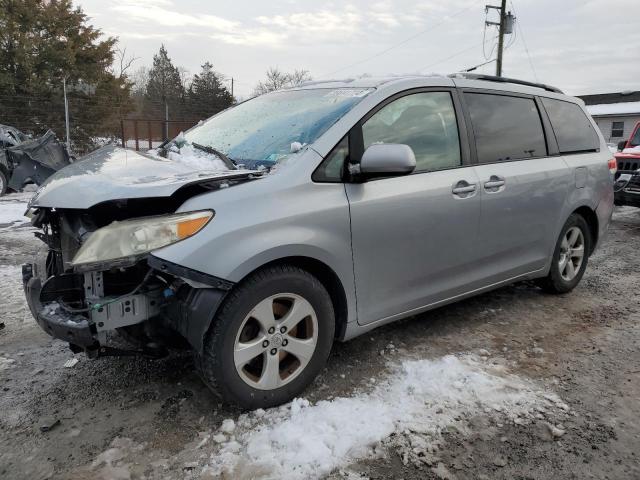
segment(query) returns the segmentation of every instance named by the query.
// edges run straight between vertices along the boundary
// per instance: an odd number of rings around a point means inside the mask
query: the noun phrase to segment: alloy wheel
[[[318,322],[315,310],[307,300],[297,294],[283,293],[271,296],[259,302],[244,319],[236,336],[234,347],[234,362],[237,372],[244,382],[254,388],[262,390],[273,390],[289,383],[302,373],[314,354],[318,340]]]
[[[566,281],[570,281],[574,279],[580,270],[584,258],[585,248],[584,236],[580,228],[573,226],[567,230],[560,246],[559,269],[561,277]]]

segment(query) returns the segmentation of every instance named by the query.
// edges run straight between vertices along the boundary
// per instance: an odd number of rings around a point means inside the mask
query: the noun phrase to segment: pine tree
[[[102,32],[87,23],[87,17],[80,7],[74,7],[71,0],[1,0],[0,5],[0,110],[3,115],[2,121],[35,134],[40,134],[49,128],[53,129],[59,138],[64,137],[64,116],[62,87],[65,77],[69,92],[69,101],[74,131],[71,135],[80,147],[96,135],[106,136],[110,132],[116,133],[119,115],[127,109],[130,85],[125,76],[115,76],[111,70],[115,52],[116,39],[111,37],[101,40]]]
[[[214,70],[211,63],[207,62],[202,65],[202,71],[193,77],[188,93],[190,109],[194,115],[204,118],[208,117],[225,109],[233,104],[233,97],[229,91],[223,83],[224,77]]]
[[[145,98],[146,102],[145,109],[147,114],[155,114],[160,118],[164,118],[165,106],[171,111],[181,106],[185,97],[185,94],[179,69],[173,65],[168,55],[166,48],[162,45],[158,53],[153,56],[153,67],[149,70]]]

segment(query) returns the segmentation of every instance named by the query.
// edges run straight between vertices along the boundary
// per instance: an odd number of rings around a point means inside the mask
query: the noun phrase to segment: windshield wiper
[[[215,155],[221,159],[225,163],[228,168],[232,169],[237,169],[236,163],[230,158],[226,155],[220,151],[212,147],[198,144],[194,142],[195,143],[191,143],[192,146],[202,151]]]

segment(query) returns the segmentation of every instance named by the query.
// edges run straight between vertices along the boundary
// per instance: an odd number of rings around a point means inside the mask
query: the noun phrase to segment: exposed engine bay
[[[233,178],[217,179],[187,185],[168,197],[138,198],[108,201],[83,209],[32,207],[29,212],[32,224],[42,230],[35,235],[47,246],[34,262],[23,266],[23,281],[30,309],[37,322],[51,336],[67,341],[74,352],[84,351],[91,357],[114,355],[144,355],[154,357],[163,356],[168,348],[192,348],[199,351],[214,314],[226,293],[233,286],[231,282],[161,260],[148,251],[103,261],[77,264],[79,251],[104,231],[129,223],[187,215],[174,213],[185,200],[195,195],[250,180],[255,177],[245,175]],[[130,349],[116,348],[110,345],[112,332],[117,332],[135,347]],[[182,223],[188,226],[194,221],[190,219]],[[206,220],[215,214],[211,210]]]

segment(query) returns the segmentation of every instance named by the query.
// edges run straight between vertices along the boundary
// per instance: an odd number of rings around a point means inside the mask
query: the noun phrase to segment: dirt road
[[[591,260],[583,281],[573,293],[565,296],[548,296],[531,284],[518,284],[379,329],[353,341],[335,346],[327,369],[309,390],[301,407],[308,412],[316,406],[327,411],[351,399],[382,399],[380,385],[394,385],[402,361],[425,362],[411,365],[436,365],[441,358],[473,356],[465,380],[505,378],[540,392],[526,409],[518,400],[501,404],[484,403],[481,397],[468,402],[461,385],[460,396],[442,406],[425,404],[430,413],[421,417],[421,428],[396,426],[411,420],[397,418],[379,441],[366,441],[367,452],[351,449],[329,470],[291,470],[291,475],[336,478],[581,479],[585,478],[640,479],[640,304],[638,295],[640,263],[640,214],[637,209],[617,209],[608,237]],[[272,412],[243,413],[218,403],[195,375],[189,354],[174,354],[158,362],[133,357],[90,360],[70,352],[65,344],[51,339],[32,321],[21,294],[19,265],[41,246],[26,223],[0,223],[0,321],[6,324],[0,335],[0,479],[73,478],[269,478],[274,472],[251,466],[250,440],[268,423],[272,427],[300,407],[298,403]],[[206,467],[222,458],[235,458],[237,469],[227,472]],[[383,402],[380,417],[366,419],[373,424],[385,420],[385,415],[400,415],[403,405],[391,409]],[[14,195],[0,199],[0,211],[14,208],[27,197]],[[430,425],[438,415],[449,415],[446,422]],[[73,368],[63,366],[71,357],[80,360]],[[419,417],[415,401],[406,410]],[[523,411],[515,415],[510,408],[520,404]],[[350,435],[348,422],[341,434]]]

